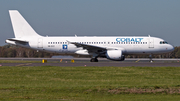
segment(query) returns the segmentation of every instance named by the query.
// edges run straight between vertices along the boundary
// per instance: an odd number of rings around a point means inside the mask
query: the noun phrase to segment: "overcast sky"
[[[175,46],[180,46],[180,0],[0,0],[0,46],[5,45],[5,39],[10,38],[14,38],[14,35],[9,15],[8,10],[18,10],[22,15],[34,29],[38,34],[45,36],[45,35],[52,36],[74,36],[75,34],[78,36],[147,36],[149,35],[162,38],[169,42],[171,44]]]

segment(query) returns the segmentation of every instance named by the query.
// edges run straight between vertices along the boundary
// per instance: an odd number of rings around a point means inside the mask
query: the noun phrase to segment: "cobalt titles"
[[[119,42],[140,42],[144,39],[142,38],[116,38],[116,41]]]

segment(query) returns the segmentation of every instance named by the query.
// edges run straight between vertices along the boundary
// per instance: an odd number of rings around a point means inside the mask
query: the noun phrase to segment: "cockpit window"
[[[168,42],[164,41],[160,41],[160,44],[168,44]]]

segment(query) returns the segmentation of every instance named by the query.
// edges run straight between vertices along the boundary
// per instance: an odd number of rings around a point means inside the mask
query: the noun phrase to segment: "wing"
[[[85,44],[74,42],[66,41],[70,43],[71,44],[73,44],[77,47],[82,47],[84,49],[88,50],[89,53],[95,53],[99,54],[102,53],[108,49],[106,47],[102,47],[93,45]]]

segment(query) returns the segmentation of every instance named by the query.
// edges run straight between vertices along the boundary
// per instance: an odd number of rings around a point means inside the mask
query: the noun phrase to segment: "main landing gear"
[[[98,62],[98,59],[96,58],[91,58],[90,62]]]
[[[94,53],[92,56],[91,60],[89,61],[92,62],[98,62],[98,59],[97,59],[99,55]]]

